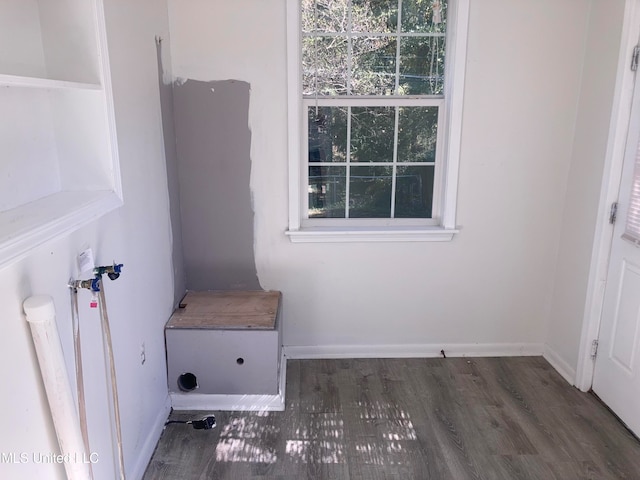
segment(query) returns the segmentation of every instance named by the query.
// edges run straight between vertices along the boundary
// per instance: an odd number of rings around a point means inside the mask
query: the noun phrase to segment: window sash
[[[401,69],[401,39],[416,38],[447,39],[446,27],[449,22],[445,19],[431,24],[432,29],[435,25],[435,30],[417,31],[411,29],[405,30],[406,26],[403,22],[403,0],[395,0],[396,10],[396,24],[395,29],[383,30],[364,30],[354,29],[353,18],[353,2],[348,0],[346,4],[346,27],[337,30],[318,28],[318,18],[317,1],[314,1],[314,23],[311,28],[306,30],[303,20],[304,16],[301,12],[304,8],[303,3],[299,3],[298,22],[298,39],[343,38],[347,40],[347,48],[346,91],[345,96],[360,95],[351,91],[351,69],[354,52],[353,39],[372,38],[396,38],[395,55],[395,68],[394,95],[398,92],[400,85]],[[442,0],[445,4],[444,8],[447,12],[450,0]],[[445,31],[440,31],[439,25],[445,25]],[[447,82],[443,79],[442,86]],[[313,95],[319,95],[316,90]],[[431,21],[435,22],[435,15]],[[302,42],[299,47],[302,48]],[[447,18],[449,14],[445,14]]]
[[[444,98],[435,98],[377,97],[364,99],[357,97],[326,98],[322,97],[314,98],[304,97],[302,104],[302,130],[305,134],[302,150],[303,166],[301,173],[301,193],[300,202],[302,210],[301,221],[302,227],[333,226],[405,226],[412,225],[433,226],[441,224],[441,205],[444,165],[443,145],[445,132],[443,127],[445,103]],[[392,162],[351,162],[349,156],[345,162],[309,162],[308,119],[307,112],[309,108],[322,107],[326,106],[335,107],[438,107],[438,127],[436,145],[435,162],[397,162],[397,155],[395,150]],[[309,166],[325,166],[346,167],[346,198],[349,199],[349,179],[350,167],[379,166],[377,165],[392,166],[393,170],[391,198],[391,215],[394,213],[396,186],[396,166],[434,166],[434,180],[432,200],[432,216],[428,218],[309,218],[309,197],[307,187],[309,183]],[[398,127],[398,115],[396,115],[395,131]],[[347,143],[350,144],[350,134],[348,130]],[[393,132],[396,137],[398,132]],[[395,149],[397,149],[397,139]]]

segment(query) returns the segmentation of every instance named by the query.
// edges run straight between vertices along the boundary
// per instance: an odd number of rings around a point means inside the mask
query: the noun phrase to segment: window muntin
[[[308,193],[302,204],[303,225],[343,225],[366,221],[368,225],[411,224],[438,225],[440,183],[443,173],[442,156],[444,100],[445,38],[447,3],[443,0],[303,0],[302,5],[302,55],[303,131],[307,135],[303,184],[307,185]]]
[[[308,157],[308,218],[382,218],[386,219],[407,218],[432,219],[439,119],[442,110],[440,105],[411,105],[387,106],[307,106]]]

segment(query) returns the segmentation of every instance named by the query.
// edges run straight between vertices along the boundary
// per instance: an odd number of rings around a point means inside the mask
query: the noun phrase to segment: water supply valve
[[[96,267],[93,269],[94,277],[86,280],[70,280],[69,287],[75,289],[86,289],[91,291],[93,295],[91,305],[93,309],[97,306],[97,296],[96,294],[100,292],[102,275],[106,273],[111,280],[116,280],[121,275],[123,264],[116,264],[115,261],[113,265]]]
[[[90,290],[92,292],[96,293],[100,291],[100,277],[96,277],[86,280],[70,280],[69,286],[72,288],[78,289],[78,288]]]
[[[93,271],[97,278],[106,273],[110,280],[116,280],[120,275],[122,271],[123,264],[116,264],[114,261],[114,264],[109,266],[103,266],[95,267]]]

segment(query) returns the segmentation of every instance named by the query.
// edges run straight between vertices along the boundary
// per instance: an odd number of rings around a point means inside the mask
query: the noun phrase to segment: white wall
[[[458,217],[462,231],[451,243],[317,244],[291,244],[284,234],[287,227],[287,161],[285,0],[169,0],[172,60],[175,76],[203,80],[237,79],[251,83],[250,126],[252,133],[252,191],[255,213],[255,253],[261,287],[284,291],[285,345],[318,348],[336,352],[419,352],[430,347],[406,347],[410,345],[481,344],[480,350],[517,351],[524,344],[540,354],[546,334],[566,187],[572,152],[590,2],[586,0],[538,1],[487,0],[471,2],[468,60],[464,110]]]
[[[587,306],[587,288],[596,223],[603,170],[605,160],[614,92],[625,0],[593,0],[590,16],[587,43],[570,171],[564,205],[563,220],[547,337],[547,347],[550,360],[570,378],[575,377],[578,358],[580,335]]]
[[[125,206],[67,237],[43,245],[23,260],[0,271],[0,315],[3,325],[0,337],[0,367],[2,379],[0,453],[39,454],[59,453],[27,324],[22,313],[22,300],[33,294],[53,295],[68,369],[73,378],[73,356],[68,279],[76,274],[75,257],[84,247],[91,246],[99,263],[108,264],[115,260],[124,263],[124,272],[119,280],[105,284],[115,350],[127,472],[131,479],[140,478],[158,438],[168,411],[163,326],[172,312],[173,288],[167,184],[162,146],[162,134],[154,35],[169,36],[166,4],[152,0],[129,2],[125,0],[106,0],[106,13]],[[81,291],[84,362],[92,450],[98,453],[99,461],[94,467],[95,479],[115,479],[106,405],[106,382],[97,314],[87,309],[88,294]],[[64,479],[63,465],[36,463],[30,460],[24,464],[0,463],[0,479]],[[141,366],[140,347],[145,343],[146,362]]]

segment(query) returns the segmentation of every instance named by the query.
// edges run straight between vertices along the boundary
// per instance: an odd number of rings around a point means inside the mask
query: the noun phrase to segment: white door
[[[637,74],[619,196],[617,218],[614,229],[600,331],[593,383],[593,390],[621,419],[636,435],[640,435],[640,82]]]

